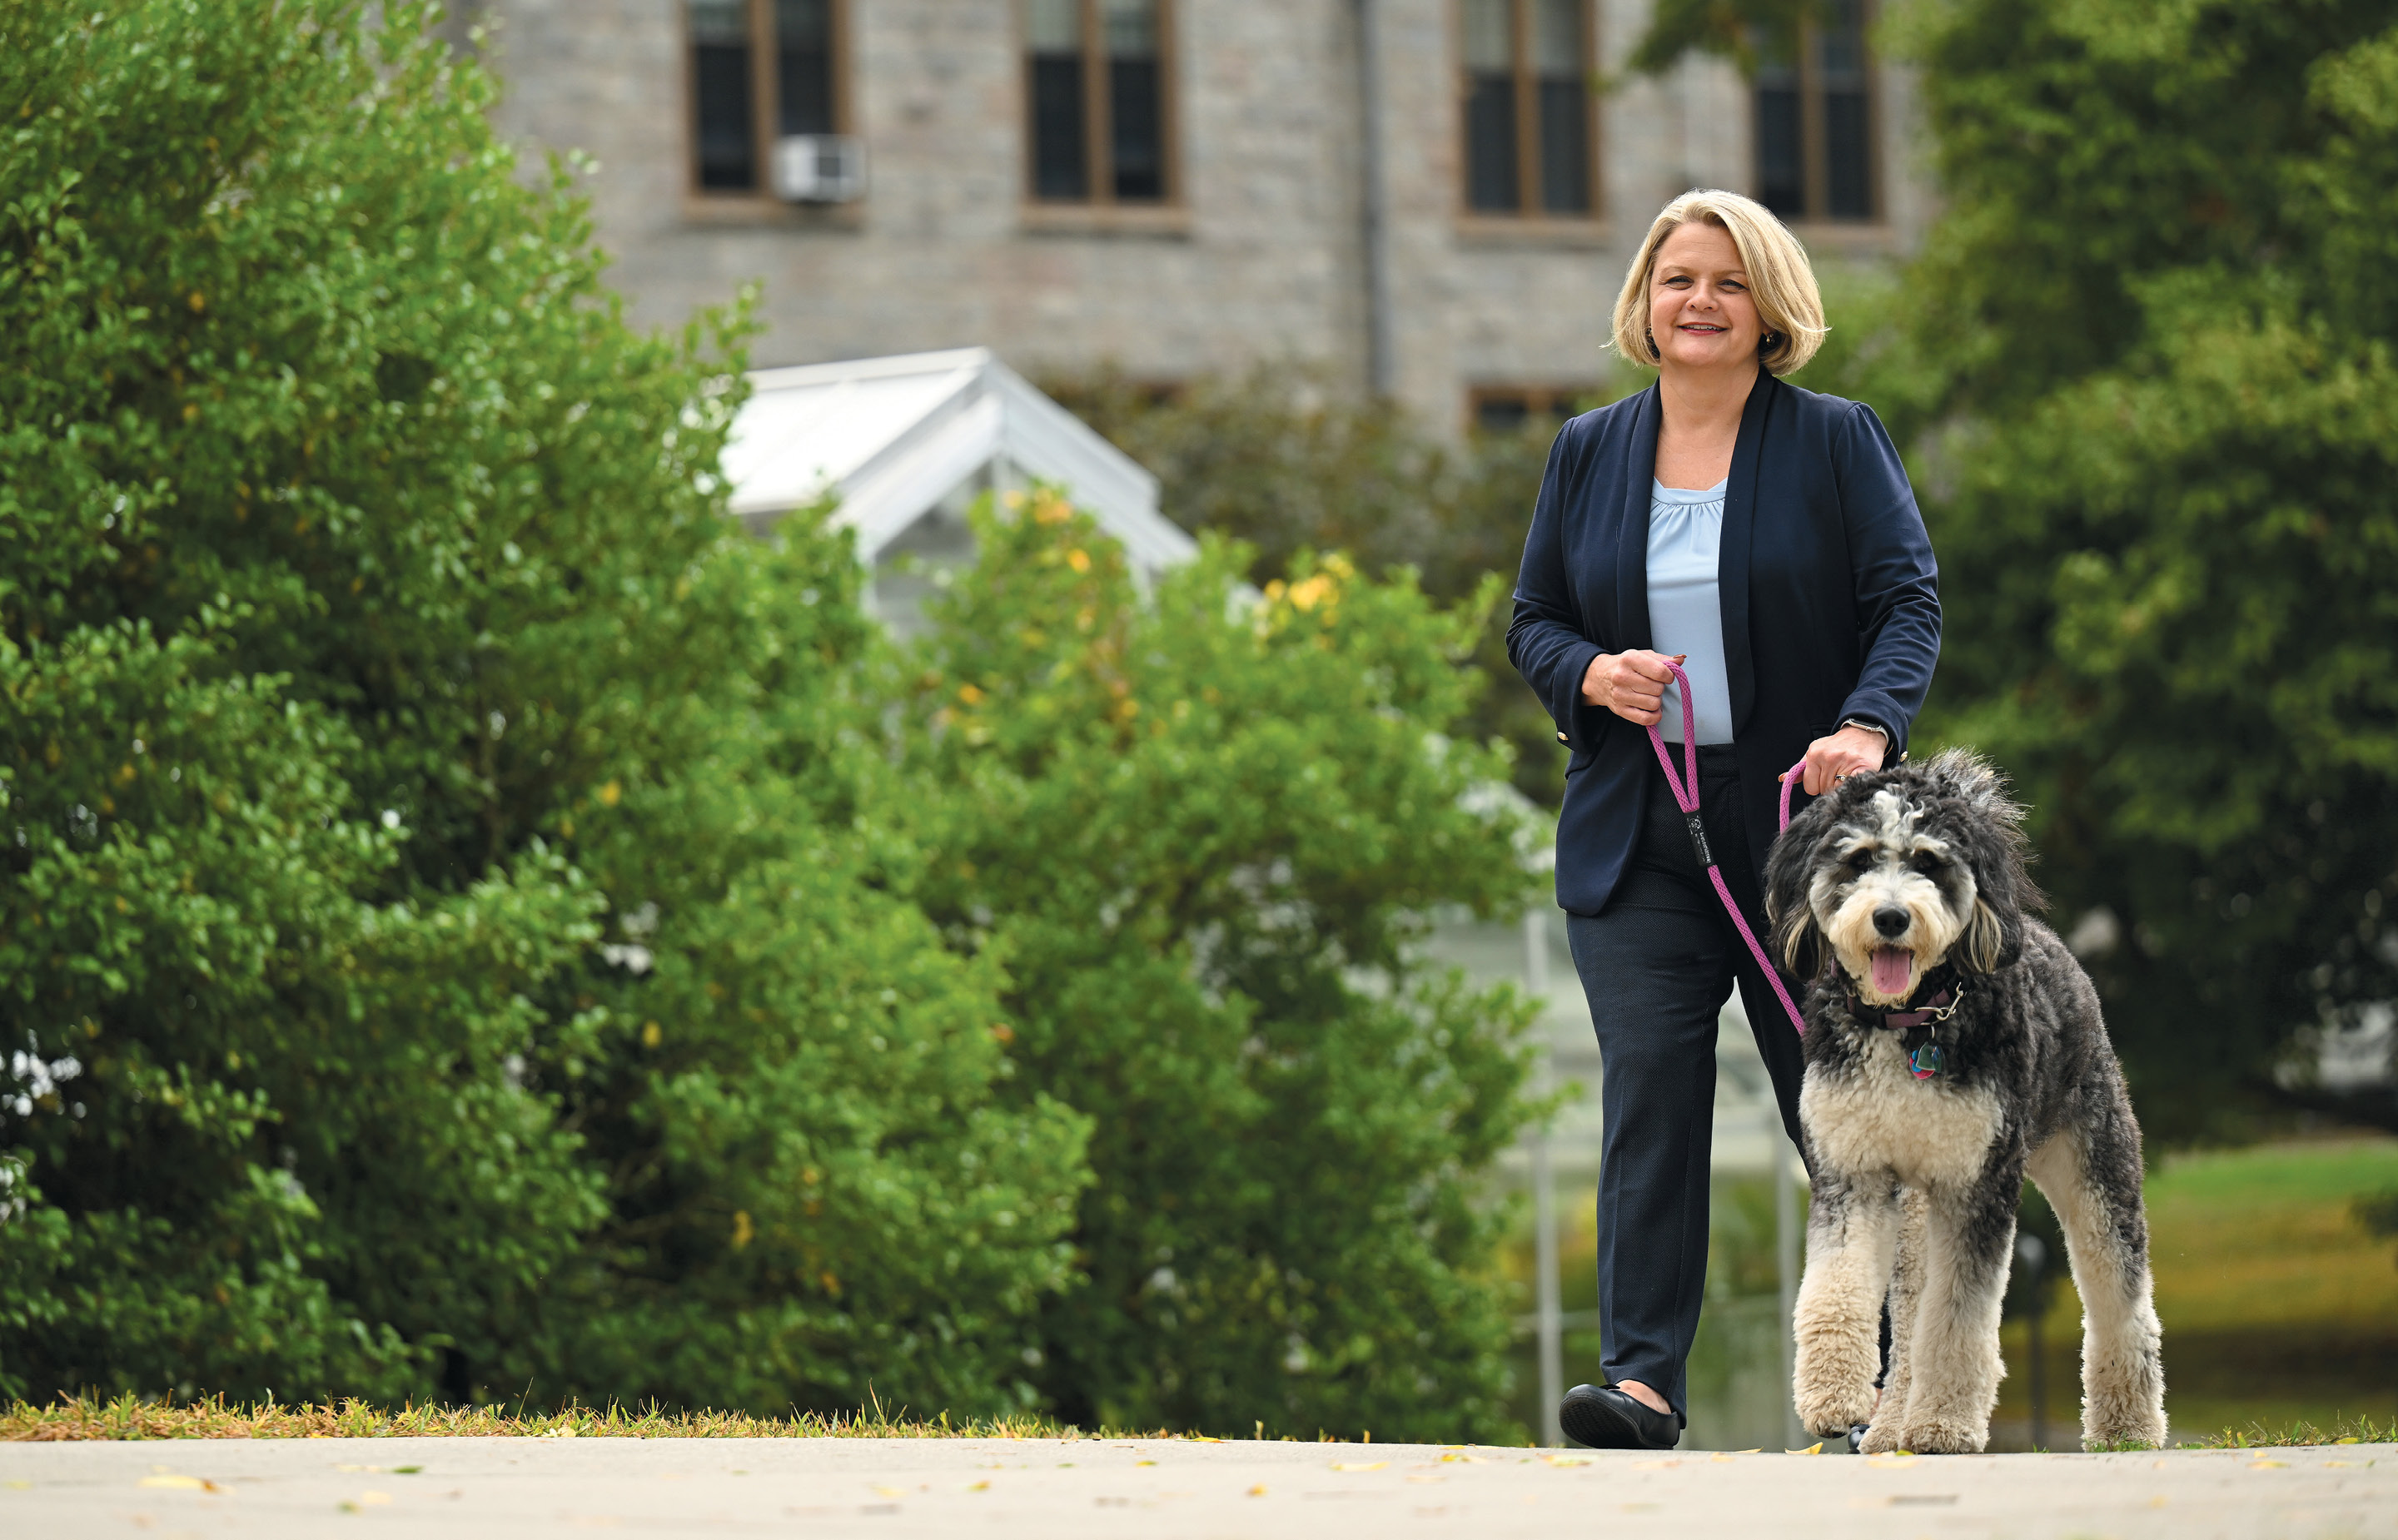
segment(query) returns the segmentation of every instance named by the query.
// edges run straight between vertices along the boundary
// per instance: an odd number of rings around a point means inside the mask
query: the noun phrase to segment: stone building
[[[1695,184],[1748,190],[1783,212],[1817,253],[1879,253],[1910,246],[1929,213],[1908,75],[1869,56],[1870,0],[1825,0],[1793,58],[1745,78],[1725,61],[1693,56],[1660,78],[1627,72],[1652,0],[459,0],[455,34],[480,24],[505,81],[502,131],[530,148],[587,152],[598,229],[638,319],[670,324],[758,279],[767,325],[754,361],[785,365],[979,345],[1036,378],[1108,367],[1158,386],[1268,360],[1300,361],[1389,396],[1444,430],[1543,410],[1604,377],[1606,317],[1631,247],[1664,200]]]

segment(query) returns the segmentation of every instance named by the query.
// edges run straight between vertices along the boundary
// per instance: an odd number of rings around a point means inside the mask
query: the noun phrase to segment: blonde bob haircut
[[[1826,329],[1819,288],[1804,247],[1771,211],[1746,196],[1718,190],[1692,190],[1672,200],[1659,212],[1630,264],[1613,312],[1613,345],[1623,358],[1654,368],[1660,356],[1648,336],[1649,290],[1660,246],[1676,229],[1693,221],[1726,230],[1745,268],[1764,334],[1759,350],[1760,367],[1778,377],[1803,367],[1817,352]]]

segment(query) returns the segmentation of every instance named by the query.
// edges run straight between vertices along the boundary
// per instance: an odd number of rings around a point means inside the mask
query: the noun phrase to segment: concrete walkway
[[[2149,1536],[2398,1538],[2398,1444],[2285,1451],[1913,1458],[1690,1453],[1659,1457],[1469,1447],[1080,1440],[718,1440],[392,1439],[0,1445],[0,1534],[7,1537],[424,1535],[446,1540],[577,1534],[600,1528],[643,1533],[903,1537],[1271,1537],[1618,1535],[1781,1537]]]

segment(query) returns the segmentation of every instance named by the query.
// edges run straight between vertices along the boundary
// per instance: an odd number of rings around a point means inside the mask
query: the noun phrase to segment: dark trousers
[[[1603,1147],[1597,1202],[1597,1279],[1605,1370],[1610,1381],[1637,1380],[1657,1391],[1686,1419],[1686,1364],[1701,1314],[1709,1238],[1709,1187],[1718,1013],[1736,982],[1790,1139],[1798,1145],[1798,1102],[1803,1069],[1798,1036],[1694,856],[1685,824],[1661,772],[1647,788],[1648,804],[1634,860],[1601,914],[1569,916],[1569,936],[1602,1054]],[[1701,746],[1701,811],[1712,852],[1753,931],[1764,941],[1761,895],[1740,815],[1736,770],[1730,747]]]

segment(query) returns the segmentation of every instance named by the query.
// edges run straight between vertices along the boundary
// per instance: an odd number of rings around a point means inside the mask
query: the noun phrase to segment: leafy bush
[[[520,1389],[763,1408],[855,1406],[867,1392],[970,1410],[1017,1402],[1032,1302],[1068,1277],[1059,1238],[1084,1181],[1083,1119],[1034,1095],[995,1103],[994,968],[953,956],[919,911],[881,886],[882,837],[859,823],[854,671],[869,641],[847,544],[803,517],[772,551],[733,534],[712,471],[735,398],[720,384],[737,323],[647,339],[624,325],[564,176],[527,189],[484,120],[492,84],[424,36],[422,10],[307,0],[29,2],[0,12],[0,81],[18,110],[0,130],[0,686],[9,881],[0,891],[0,1019],[16,1083],[0,1108],[11,1214],[0,1231],[0,1386],[386,1396]]]
[[[1039,1386],[1063,1417],[1080,1423],[1461,1440],[1506,1432],[1503,1293],[1491,1269],[1502,1215],[1485,1204],[1479,1175],[1522,1127],[1527,1007],[1504,988],[1477,997],[1410,955],[1421,915],[1446,905],[1514,914],[1531,897],[1517,814],[1490,787],[1503,762],[1493,752],[1445,736],[1475,682],[1457,666],[1501,595],[1495,583],[1456,613],[1436,612],[1408,582],[1367,582],[1344,558],[1296,556],[1260,596],[1238,584],[1248,553],[1218,539],[1141,603],[1120,552],[1052,494],[976,515],[980,561],[934,609],[935,628],[909,664],[912,699],[899,741],[925,813],[915,892],[961,948],[1005,966],[1017,1093],[1039,1088],[1093,1117],[1093,1172],[1073,1238],[1088,1282],[1044,1305]]]

